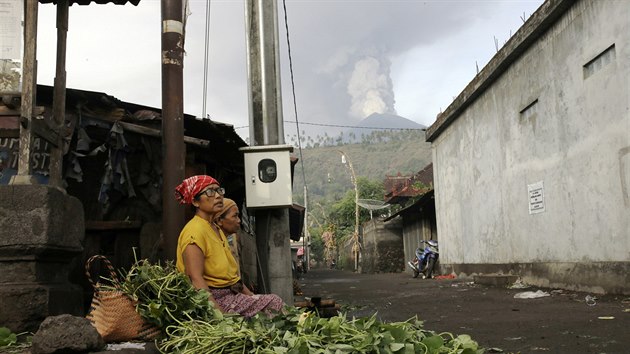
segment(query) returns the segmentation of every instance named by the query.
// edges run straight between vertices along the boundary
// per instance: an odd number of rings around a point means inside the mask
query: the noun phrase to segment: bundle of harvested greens
[[[284,313],[271,318],[259,314],[249,319],[236,315],[223,314],[213,307],[206,292],[195,289],[187,276],[177,271],[171,261],[162,266],[151,264],[145,260],[136,263],[118,285],[127,294],[138,302],[137,310],[143,318],[163,329],[166,335],[157,345],[162,353],[184,353],[188,354],[207,353],[331,353],[433,353],[480,354],[484,352],[468,335],[453,336],[449,333],[437,333],[423,329],[422,322],[414,318],[404,322],[382,323],[375,316],[349,319],[343,314],[329,318],[321,318],[303,308],[287,307]]]
[[[290,309],[287,314],[270,319],[258,315],[249,321],[239,320],[233,316],[222,321],[191,321],[167,328],[167,338],[159,344],[159,349],[164,353],[266,353],[270,354],[283,353],[410,353],[433,353],[478,354],[485,352],[468,335],[462,335],[455,337],[449,333],[438,334],[423,329],[421,321],[414,318],[404,322],[383,323],[376,320],[376,316],[348,320],[343,314],[330,318],[321,318],[302,309]]]
[[[216,317],[222,318],[221,312],[213,307],[213,305],[209,300],[207,292],[195,289],[187,275],[178,271],[172,262],[167,262],[163,267],[159,264],[152,264],[146,260],[137,261],[119,283],[120,289],[138,303],[136,310],[147,321],[163,329],[171,325],[179,324],[184,321],[195,320],[208,321]]]

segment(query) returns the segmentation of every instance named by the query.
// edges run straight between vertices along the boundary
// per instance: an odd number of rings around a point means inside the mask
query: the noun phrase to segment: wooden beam
[[[43,119],[33,118],[35,119],[31,119],[31,128],[33,133],[47,141],[55,147],[61,147],[61,136],[60,132],[56,129],[50,126],[50,123]]]
[[[0,105],[0,116],[15,116],[19,117],[21,114],[21,110],[20,108],[12,109],[6,106],[2,105]],[[45,110],[45,107],[39,106],[35,106],[32,112],[32,115],[35,116],[43,115]],[[15,126],[18,127],[17,123]]]
[[[124,230],[133,229],[140,229],[142,226],[142,221],[138,220],[130,221],[121,220],[113,221],[100,221],[85,221],[85,230],[94,231]]]
[[[162,135],[161,131],[157,129],[150,128],[134,124],[119,121],[118,123],[126,130],[145,135],[157,137],[161,137]],[[211,144],[209,140],[200,139],[187,136],[184,136],[184,142],[190,144],[206,148]]]

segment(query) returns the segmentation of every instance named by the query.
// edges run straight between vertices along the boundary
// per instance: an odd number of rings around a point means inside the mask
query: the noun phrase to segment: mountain
[[[341,198],[346,192],[353,189],[350,176],[350,172],[347,164],[342,164],[341,153],[345,154],[350,161],[357,177],[365,177],[371,180],[382,181],[389,175],[411,175],[423,169],[432,161],[430,143],[425,141],[425,132],[417,128],[412,130],[374,130],[366,135],[365,131],[360,143],[346,144],[343,139],[330,139],[327,144],[314,143],[300,151],[296,148],[293,153],[299,160],[295,166],[293,187],[294,193],[293,198],[296,203],[303,204],[303,188],[305,179],[309,192],[309,205],[315,204],[326,205]],[[379,127],[383,126],[382,120],[390,118],[376,117],[369,116],[365,121],[378,123]],[[416,124],[399,116],[400,120],[393,119],[389,121],[391,128],[395,122],[409,122]]]
[[[426,126],[419,124],[408,119],[397,115],[389,114],[385,114],[373,113],[361,121],[356,125],[360,126],[379,127],[394,128],[417,129],[426,129]]]
[[[398,131],[404,129],[419,130],[426,129],[426,126],[422,125],[400,116],[392,114],[373,113],[356,124],[356,128],[346,129],[343,133],[343,142],[350,143],[363,141],[363,137],[370,134],[374,131]]]

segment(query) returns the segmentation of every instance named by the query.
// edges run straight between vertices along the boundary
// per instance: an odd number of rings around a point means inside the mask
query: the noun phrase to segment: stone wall
[[[36,331],[40,323],[49,315],[68,314],[83,315],[82,294],[81,288],[68,282],[71,260],[81,254],[84,231],[84,217],[83,208],[79,200],[47,185],[0,185],[0,323],[15,332],[28,331]]]
[[[378,220],[371,220],[363,224],[363,245],[361,259],[361,273],[368,273],[395,272],[400,272],[404,270],[404,253],[402,235],[402,225],[397,219],[386,223]]]

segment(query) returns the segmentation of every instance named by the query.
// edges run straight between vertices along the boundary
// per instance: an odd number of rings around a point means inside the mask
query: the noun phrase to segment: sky
[[[278,0],[278,19],[284,128],[285,136],[296,134],[296,110],[300,131],[314,137],[325,132],[330,135],[341,129],[335,126],[355,126],[372,113],[395,114],[429,127],[440,112],[444,110],[496,53],[541,4],[542,0],[303,0]],[[66,67],[68,88],[104,92],[120,100],[157,108],[161,108],[161,25],[160,0],[141,0],[138,6],[107,5],[70,6]],[[210,19],[206,22],[207,2],[203,0],[190,0],[186,24],[184,70],[184,112],[202,118],[205,99],[206,114],[216,121],[231,124],[245,140],[249,134],[247,59],[245,28],[245,2],[241,0],[212,0],[209,6]],[[54,80],[56,48],[55,5],[40,3],[38,31],[38,83],[52,85]],[[296,103],[294,107],[287,42],[288,23]],[[208,73],[207,94],[204,98],[204,67]],[[204,60],[208,27],[208,60]]]

